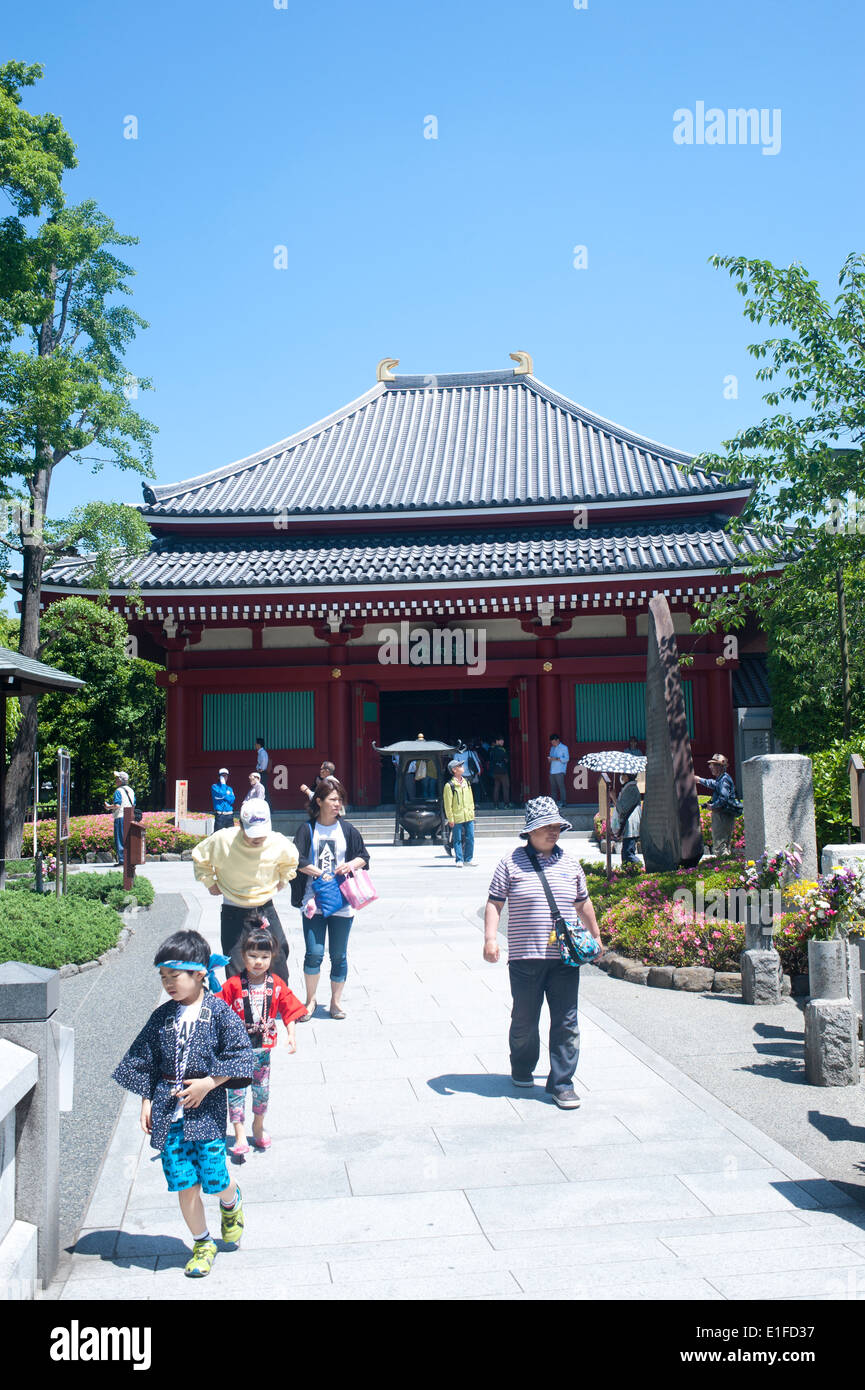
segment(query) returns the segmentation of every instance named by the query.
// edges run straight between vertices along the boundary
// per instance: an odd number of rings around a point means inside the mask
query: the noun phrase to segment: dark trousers
[[[639,863],[636,852],[637,837],[624,837],[622,841],[622,864]]]
[[[234,815],[230,812],[216,812],[214,815],[214,830],[217,831],[223,828],[232,828],[234,824]]]
[[[495,772],[493,779],[493,789],[492,796],[493,804],[497,806],[501,793],[501,798],[504,804],[509,803],[510,797],[510,784],[509,773],[505,772]]]
[[[223,902],[221,910],[221,943],[222,953],[231,957],[230,966],[226,967],[226,978],[234,974],[240,974],[243,968],[243,963],[238,946],[245,919],[250,909]],[[289,950],[286,938],[273,902],[269,901],[258,910],[266,917],[272,934],[276,940],[278,949],[271,966],[272,972],[288,983],[287,960]]]
[[[561,960],[527,959],[508,962],[513,1004],[509,1037],[511,1068],[513,1076],[525,1079],[531,1076],[538,1061],[540,1049],[539,1022],[542,1005],[546,996],[550,1014],[549,1055],[550,1070],[546,1085],[547,1091],[564,1091],[571,1087],[579,1056],[579,1032],[577,1011],[580,969],[565,965]]]

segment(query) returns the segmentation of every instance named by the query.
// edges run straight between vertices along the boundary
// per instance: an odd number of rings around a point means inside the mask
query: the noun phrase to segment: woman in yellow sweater
[[[221,915],[221,946],[224,954],[231,955],[239,939],[246,915],[252,907],[259,908],[267,919],[279,949],[273,959],[272,971],[287,982],[287,941],[272,899],[297,873],[298,853],[295,847],[285,836],[273,831],[268,804],[262,798],[244,802],[240,812],[241,826],[219,830],[193,848],[192,857],[195,876],[215,896],[223,896]],[[232,963],[231,973],[238,974],[243,965],[238,956]]]

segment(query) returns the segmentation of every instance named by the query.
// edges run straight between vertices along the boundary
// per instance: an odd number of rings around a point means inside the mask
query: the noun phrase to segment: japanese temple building
[[[453,742],[503,736],[510,751],[513,799],[547,791],[548,735],[558,733],[575,756],[643,737],[648,600],[656,593],[668,595],[682,651],[693,658],[684,672],[695,762],[721,749],[733,760],[739,706],[769,704],[761,662],[766,643],[757,629],[739,635],[738,654],[731,657],[722,636],[689,636],[695,598],[735,586],[738,576],[717,573],[743,555],[723,528],[749,496],[712,473],[688,470],[689,458],[599,417],[537,380],[529,354],[520,352],[513,370],[435,376],[396,375],[394,359],[383,359],[373,388],[317,423],[247,458],[175,484],[144,488],[143,514],[154,535],[150,552],[119,572],[110,600],[126,617],[140,654],[163,665],[167,704],[167,782],[188,777],[190,806],[204,808],[218,767],[227,765],[242,792],[259,734],[272,757],[271,799],[278,810],[298,807],[298,785],[329,757],[346,783],[352,805],[373,806],[391,799],[393,771],[372,747],[419,734]],[[54,563],[44,587],[44,599],[89,591],[88,561],[75,558]],[[139,587],[139,607],[128,601],[128,578]],[[595,800],[594,781],[571,800]],[[762,550],[759,536],[748,534],[748,553]],[[751,693],[734,698],[734,679]]]

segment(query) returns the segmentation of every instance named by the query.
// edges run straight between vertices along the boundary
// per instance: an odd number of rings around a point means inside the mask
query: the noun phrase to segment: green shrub
[[[865,755],[865,739],[861,737],[847,741],[836,739],[826,749],[811,753],[815,806],[816,829],[819,854],[825,844],[847,843],[852,828],[848,761],[851,754]]]
[[[67,897],[58,899],[51,894],[40,897],[14,892],[0,894],[0,961],[14,960],[54,969],[68,963],[82,963],[96,958],[110,948],[116,946],[122,923],[115,910],[101,903]]]
[[[136,875],[130,892],[126,893],[123,887],[123,876],[121,871],[114,872],[77,872],[68,876],[67,885],[67,893],[74,897],[95,901],[108,902],[113,906],[123,907],[135,902],[147,907],[153,903],[155,894],[151,880]]]

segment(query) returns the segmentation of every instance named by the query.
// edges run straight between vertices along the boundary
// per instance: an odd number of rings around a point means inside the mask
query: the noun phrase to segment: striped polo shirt
[[[539,876],[533,868],[526,849],[521,844],[499,862],[493,874],[488,895],[491,900],[508,902],[508,955],[511,960],[532,959],[557,959],[561,956],[557,944],[549,945],[549,939],[552,928],[552,914]],[[584,903],[589,897],[584,871],[578,861],[557,846],[550,855],[537,854],[537,859],[563,917],[570,922],[576,919],[575,903]]]

